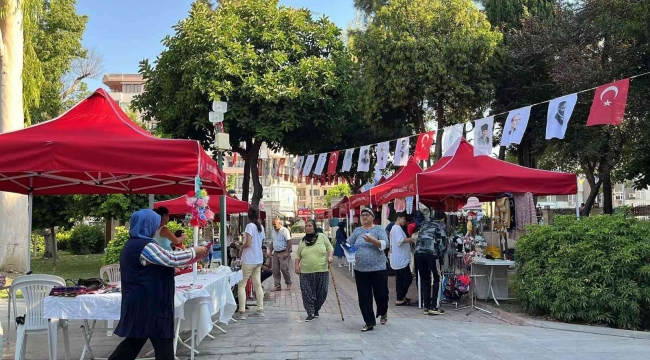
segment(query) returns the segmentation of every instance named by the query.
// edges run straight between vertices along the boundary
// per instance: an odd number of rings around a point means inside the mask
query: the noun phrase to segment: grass
[[[31,268],[34,274],[49,274],[76,281],[81,278],[94,278],[99,277],[99,271],[103,264],[103,254],[79,255],[75,255],[65,252],[59,252],[58,265],[54,266],[51,259],[42,259],[42,255],[33,256],[31,260]],[[8,298],[7,293],[3,291],[0,294],[0,299]],[[7,284],[11,284],[11,279],[7,278]]]

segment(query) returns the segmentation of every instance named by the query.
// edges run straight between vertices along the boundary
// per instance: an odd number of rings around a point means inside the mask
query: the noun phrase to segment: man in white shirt
[[[275,291],[280,291],[282,277],[284,277],[287,290],[290,290],[292,282],[291,279],[290,266],[292,265],[291,254],[292,247],[291,240],[291,236],[287,228],[283,227],[279,218],[275,218],[273,221],[272,242],[270,245],[269,254],[272,255],[272,267],[275,287]]]
[[[402,227],[406,224],[406,217],[405,213],[398,213],[395,223],[390,232],[390,262],[391,266],[396,272],[396,291],[397,297],[396,306],[404,306],[411,305],[411,299],[405,298],[412,281],[412,276],[410,267],[411,253],[410,244],[415,242],[412,238],[407,237]]]

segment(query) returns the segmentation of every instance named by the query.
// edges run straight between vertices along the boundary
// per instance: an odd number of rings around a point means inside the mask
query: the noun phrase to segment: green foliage
[[[237,174],[232,174],[227,176],[227,190],[235,190]]]
[[[360,63],[362,78],[362,94],[361,103],[362,113],[368,122],[379,122],[384,126],[411,133],[425,130],[425,121],[432,119],[431,109],[435,108],[439,129],[452,124],[464,122],[485,110],[493,96],[489,72],[495,51],[502,38],[501,33],[493,29],[483,13],[469,0],[394,0],[378,9],[367,30],[353,32],[351,46]],[[437,143],[441,142],[443,132],[439,131]]]
[[[30,247],[30,252],[34,254],[34,243],[36,243],[36,252],[39,252],[44,251],[45,247],[45,240],[43,235],[39,232],[34,231],[36,232],[32,232]]]
[[[326,195],[325,196],[326,205],[329,209],[332,206],[331,201],[332,198],[347,196],[353,195],[352,194],[352,192],[350,188],[349,184],[345,183],[346,184],[340,184],[328,190]]]
[[[291,232],[292,234],[299,233],[304,233],[305,229],[304,226],[304,222],[299,221],[295,223],[294,223],[291,228]]]
[[[193,243],[193,237],[194,231],[193,227],[189,226],[183,226],[183,224],[173,221],[169,221],[166,226],[173,233],[174,233],[178,230],[184,230],[184,231],[187,236],[187,238],[183,243],[184,246],[191,246]]]
[[[497,27],[516,28],[520,28],[522,19],[531,16],[535,16],[543,18],[552,18],[557,0],[482,0],[480,2],[484,5],[485,12],[492,25]]]
[[[71,231],[66,231],[62,229],[59,229],[56,233],[56,235],[57,247],[59,251],[69,251],[70,247],[70,243]]]
[[[650,222],[640,221],[633,217],[618,214],[610,216],[594,216],[577,219],[573,216],[557,216],[553,226],[542,226],[532,225],[517,242],[516,271],[517,298],[529,310],[542,314],[547,314],[556,319],[568,322],[598,323],[626,329],[650,329],[650,259]]]
[[[72,204],[70,210],[74,217],[80,219],[84,217],[89,216],[106,219],[115,219],[123,221],[127,221],[133,212],[148,207],[148,195],[138,195],[115,194],[111,195],[74,195]]]
[[[141,63],[140,72],[147,81],[145,92],[135,98],[134,105],[144,113],[144,121],[156,119],[160,130],[177,138],[198,139],[207,150],[213,146],[214,126],[207,121],[211,100],[228,101],[228,109],[224,122],[233,150],[243,155],[250,164],[257,164],[258,152],[262,142],[274,149],[282,148],[289,153],[305,153],[332,146],[341,140],[346,123],[358,118],[349,116],[355,108],[353,100],[355,64],[340,38],[341,30],[326,18],[314,19],[308,10],[279,6],[277,0],[244,0],[222,2],[213,10],[202,1],[192,4],[189,16],[174,27],[175,34],[164,39],[165,50],[158,56],[154,68],[147,60]],[[256,166],[250,166],[254,189],[253,203],[257,205],[263,194]],[[241,141],[250,144],[245,151],[239,147]]]
[[[72,229],[70,237],[70,252],[76,255],[97,254],[104,252],[105,235],[103,227],[97,226],[79,225]]]
[[[70,227],[71,223],[71,215],[69,210],[72,200],[72,196],[35,196],[33,200],[33,219],[32,228],[40,230],[49,229],[55,227]]]
[[[104,265],[115,264],[119,263],[121,252],[124,246],[129,238],[129,229],[121,226],[115,228],[115,234],[113,238],[109,243],[103,260]]]

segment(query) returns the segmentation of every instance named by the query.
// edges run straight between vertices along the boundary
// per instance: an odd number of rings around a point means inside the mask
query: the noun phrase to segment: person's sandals
[[[365,332],[370,331],[374,329],[374,327],[366,325],[360,330],[363,332]]]
[[[387,321],[388,321],[387,314],[385,314],[381,316],[380,323],[382,325],[386,325]]]
[[[404,302],[398,303],[396,301],[395,306],[414,306],[415,304],[411,302],[411,299],[405,298]]]
[[[286,290],[291,290],[291,284],[287,284],[289,285],[286,285]]]

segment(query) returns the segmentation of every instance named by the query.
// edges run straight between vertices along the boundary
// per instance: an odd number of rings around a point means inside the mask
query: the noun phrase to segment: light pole
[[[223,131],[223,125],[224,113],[227,112],[227,103],[223,102],[213,101],[212,106],[212,110],[209,114],[209,121],[215,125],[215,150],[217,151],[219,168],[224,172],[224,161],[222,152],[229,149],[229,135]],[[220,232],[221,254],[221,265],[227,266],[226,241],[226,189],[224,189],[224,194],[220,196]]]

